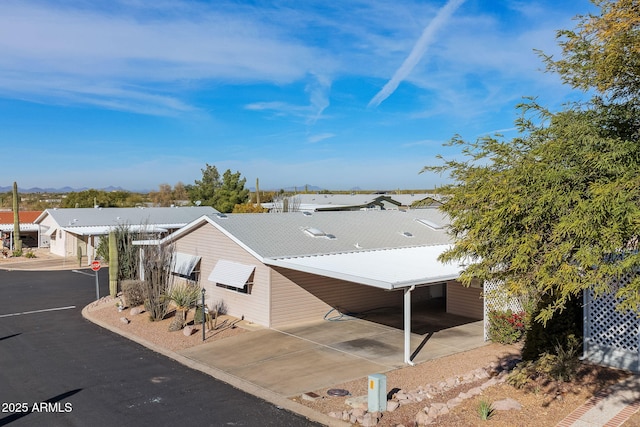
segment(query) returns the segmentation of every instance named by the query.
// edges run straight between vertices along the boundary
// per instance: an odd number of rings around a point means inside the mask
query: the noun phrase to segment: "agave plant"
[[[176,313],[174,319],[171,324],[169,330],[174,331],[179,330],[183,328],[186,322],[186,315],[190,308],[195,306],[201,290],[196,286],[186,283],[173,286],[167,297],[176,305]]]

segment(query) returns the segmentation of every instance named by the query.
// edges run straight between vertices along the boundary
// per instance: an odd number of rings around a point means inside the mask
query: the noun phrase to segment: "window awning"
[[[209,281],[237,288],[242,288],[246,285],[254,271],[256,265],[250,265],[242,264],[225,260],[218,260],[213,270],[208,278]]]
[[[44,234],[49,237],[58,230],[57,229],[56,227],[51,227],[47,229]]]
[[[190,276],[193,272],[196,266],[200,261],[202,257],[182,253],[178,252],[174,252],[172,259],[171,270],[174,273],[185,276]]]

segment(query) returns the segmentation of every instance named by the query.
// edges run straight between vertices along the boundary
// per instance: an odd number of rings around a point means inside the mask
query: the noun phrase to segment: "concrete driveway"
[[[285,396],[293,396],[360,378],[366,378],[369,374],[386,372],[403,366],[404,344],[403,330],[361,319],[351,318],[343,321],[322,321],[288,326],[278,329],[261,329],[183,350],[180,354],[192,360],[218,369],[230,375]],[[412,334],[411,345],[415,355],[413,361],[417,363],[485,345],[482,321],[473,321],[459,325],[423,335]]]

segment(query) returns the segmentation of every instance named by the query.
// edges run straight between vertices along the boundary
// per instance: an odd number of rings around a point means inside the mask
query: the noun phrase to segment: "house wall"
[[[49,239],[49,247],[50,253],[61,256],[65,257],[66,245],[66,233],[59,229],[59,227],[50,215],[46,215],[40,223],[43,235],[45,230],[52,228],[57,228],[56,232]]]
[[[482,293],[482,289],[473,287],[466,287],[456,281],[447,282],[446,311],[449,313],[466,317],[480,320],[484,318],[484,307]]]
[[[213,308],[216,302],[222,301],[228,309],[227,314],[240,318],[265,326],[269,326],[269,303],[270,299],[269,268],[213,226],[209,224],[204,224],[178,239],[175,244],[175,250],[187,254],[201,256],[200,269],[200,285],[205,288],[205,301],[208,306]],[[219,287],[207,280],[216,264],[220,259],[256,266],[253,277],[253,284],[250,295]]]
[[[333,307],[344,313],[351,312],[359,312],[375,308],[394,306],[402,306],[402,292],[387,291],[369,286],[315,275],[282,268],[274,267],[271,273],[271,327],[276,327],[289,323],[316,320],[321,320]]]

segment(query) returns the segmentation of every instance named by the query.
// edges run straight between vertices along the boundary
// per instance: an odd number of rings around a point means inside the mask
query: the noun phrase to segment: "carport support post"
[[[411,292],[415,289],[415,285],[410,286],[412,287],[405,288],[404,293],[404,362],[409,365],[414,366],[414,363],[410,360],[411,354],[411,347],[410,343],[411,335]]]

